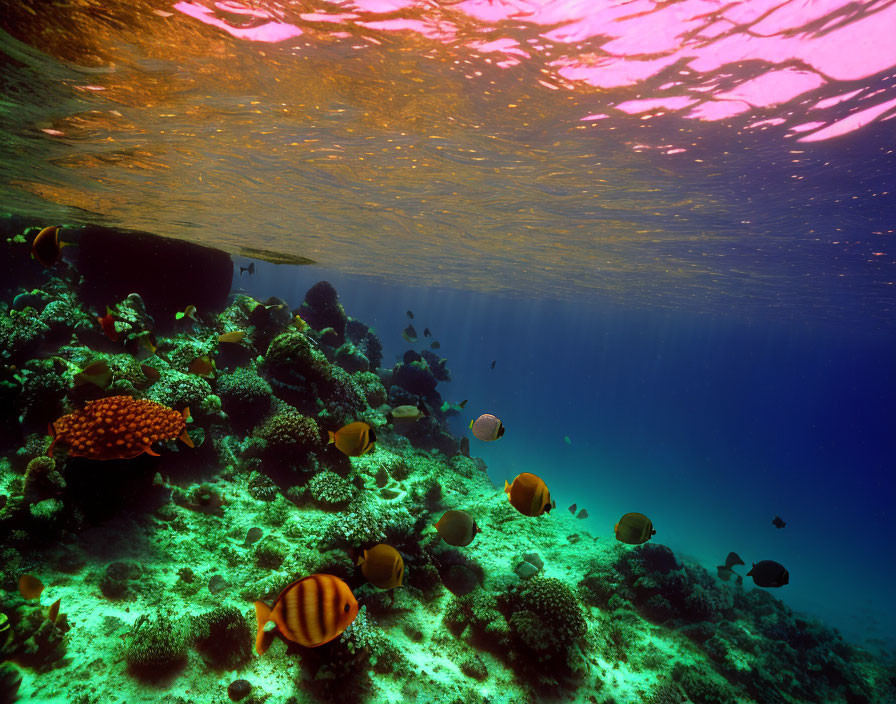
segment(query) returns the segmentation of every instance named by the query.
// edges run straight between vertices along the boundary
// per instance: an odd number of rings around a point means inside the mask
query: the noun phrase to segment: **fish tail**
[[[366,553],[367,551],[365,550],[363,555],[359,557],[356,564],[360,566],[361,565],[363,565],[366,560]]]
[[[329,438],[328,443],[329,444],[335,443],[336,435],[334,431],[328,431]]]
[[[257,624],[256,651],[260,656],[269,648],[274,636],[273,631],[266,633],[264,629],[265,624],[270,620],[271,608],[262,602],[258,601],[254,603],[256,614]]]
[[[185,407],[181,413],[181,414],[185,421],[191,418],[190,410],[189,407]]]
[[[55,601],[50,607],[47,616],[48,620],[55,624],[58,618],[61,602],[61,598]]]
[[[182,441],[186,445],[191,448],[196,448],[194,443],[185,429],[179,436],[178,439]]]
[[[509,493],[511,488],[509,483],[505,480],[505,484],[504,491],[507,493]]]
[[[58,439],[55,427],[53,423],[48,423],[48,431],[49,435],[53,438],[51,444],[47,450],[47,456],[53,457],[53,451]]]

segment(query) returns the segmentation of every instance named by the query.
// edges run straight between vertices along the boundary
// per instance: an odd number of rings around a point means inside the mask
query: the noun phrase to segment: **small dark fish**
[[[428,327],[424,329],[423,336],[427,338],[432,336],[432,335]]]
[[[213,376],[214,364],[207,354],[203,356],[195,359],[189,364],[188,371],[191,373],[208,378]]]
[[[154,383],[161,378],[161,373],[155,368],[145,364],[141,364],[140,367],[141,371],[144,375],[149,383],[150,384]]]
[[[402,336],[407,342],[412,343],[417,342],[418,338],[417,333],[413,326],[414,325],[410,325],[402,331]]]
[[[758,562],[754,563],[751,569],[746,576],[752,576],[755,584],[758,586],[771,588],[783,586],[789,584],[789,573],[781,564],[768,560]]]
[[[493,360],[490,365],[490,369],[492,369],[493,370],[495,368],[496,360]]]
[[[407,309],[406,314],[409,319],[414,319],[414,315],[412,311]]]
[[[59,226],[49,226],[41,230],[32,242],[31,256],[45,267],[49,268],[58,262],[61,256],[61,250],[67,243],[59,241],[58,235],[59,231]]]
[[[157,349],[157,342],[153,334],[146,330],[145,332],[139,333],[136,337],[138,345],[149,352],[149,354],[155,354]]]
[[[440,343],[437,341],[433,341],[430,346],[432,350],[433,349],[440,349]]]
[[[97,319],[105,335],[114,342],[118,342],[120,334],[115,327],[115,319],[111,310],[107,306],[107,312],[105,316],[97,317]]]
[[[781,529],[785,527],[786,526],[786,522],[782,520],[779,516],[775,516],[775,517],[772,522],[772,523],[776,528]]]
[[[257,527],[253,527],[248,530],[245,538],[244,545],[247,546],[252,544],[260,540],[263,535],[263,530]]]
[[[577,505],[578,504],[574,503],[572,505],[568,507],[568,510],[571,512],[569,513],[575,514],[575,513],[577,509]]]
[[[249,275],[253,275],[255,272],[255,265],[253,261],[246,267],[240,267],[240,277],[244,272],[248,272]]]
[[[581,519],[589,518],[588,517],[588,513],[586,509],[580,509],[577,515],[576,514],[576,518]]]
[[[199,322],[196,316],[197,309],[195,305],[189,305],[183,310],[185,311],[177,312],[175,315],[176,320],[181,320],[185,318],[188,318],[195,322]]]
[[[462,409],[465,407],[468,401],[469,400],[465,399],[457,405],[460,407],[458,408]]]
[[[111,383],[113,375],[108,363],[104,360],[100,360],[92,363],[83,368],[79,373],[75,374],[74,379],[75,386],[80,386],[91,383],[102,389],[106,389]]]

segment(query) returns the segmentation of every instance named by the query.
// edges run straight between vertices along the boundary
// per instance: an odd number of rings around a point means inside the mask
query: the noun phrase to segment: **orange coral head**
[[[67,446],[69,455],[101,460],[132,458],[144,453],[155,455],[151,445],[156,442],[185,436],[186,419],[184,415],[166,406],[144,399],[136,399],[126,396],[113,396],[90,402],[82,409],[61,417],[53,424],[56,434],[54,442]]]

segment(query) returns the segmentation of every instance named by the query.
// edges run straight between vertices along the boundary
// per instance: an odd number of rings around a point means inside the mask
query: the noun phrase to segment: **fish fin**
[[[360,566],[361,565],[366,561],[367,551],[365,550],[363,555],[359,557],[357,562],[356,564]]]
[[[157,454],[153,449],[152,451],[151,445],[147,445],[147,446],[144,450],[145,453],[156,457],[160,456],[158,452]]]
[[[184,318],[185,317],[185,313],[181,311],[179,313],[178,311],[175,315],[176,320],[180,320]]]
[[[274,632],[265,632],[264,627],[269,620],[272,609],[262,602],[256,601],[254,605],[255,607],[257,623],[256,652],[260,655],[264,653],[270,646],[274,637]]]
[[[53,439],[47,451],[47,456],[52,457],[54,448],[58,440],[56,431],[54,423],[48,423],[48,433]]]
[[[194,443],[185,429],[179,436],[178,439],[182,441],[186,445],[191,448],[196,448]]]
[[[328,431],[329,438],[328,443],[329,444],[335,443],[336,437],[336,435],[334,431]]]
[[[471,420],[469,426],[470,430],[471,429],[473,428],[474,420]]]
[[[61,602],[61,598],[58,598],[50,607],[47,616],[49,620],[55,624],[58,618]]]
[[[756,563],[752,563],[752,566],[750,571],[746,573],[746,576],[751,576],[753,575],[753,571],[756,565],[754,564]]]
[[[185,407],[182,412],[182,417],[183,417],[185,421],[190,419],[191,417],[190,411],[189,407]]]
[[[505,479],[505,485],[504,489],[505,493],[509,493],[511,488],[509,483]]]

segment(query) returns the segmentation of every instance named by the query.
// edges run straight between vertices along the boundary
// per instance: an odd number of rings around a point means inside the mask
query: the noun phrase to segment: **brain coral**
[[[151,444],[156,441],[177,438],[192,446],[185,429],[188,412],[179,413],[170,408],[151,401],[134,399],[126,396],[112,396],[87,403],[83,409],[61,417],[51,425],[51,434],[55,437],[48,451],[51,456],[56,443],[64,443],[68,448],[69,455],[101,460],[110,459],[128,459],[144,453],[157,454],[151,450]]]

